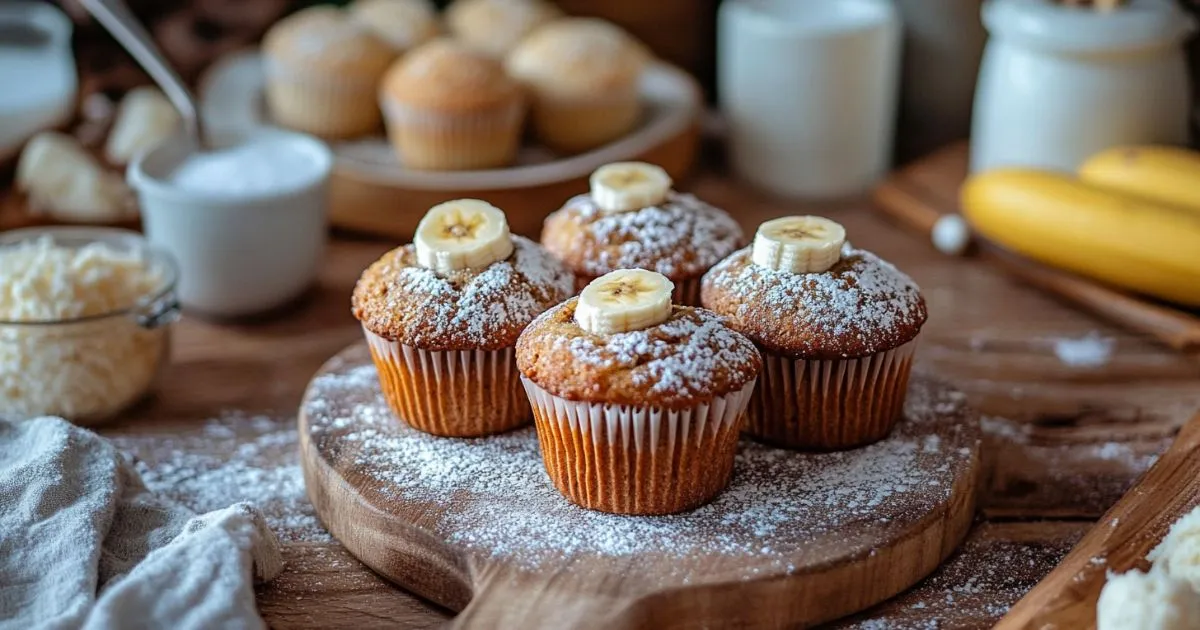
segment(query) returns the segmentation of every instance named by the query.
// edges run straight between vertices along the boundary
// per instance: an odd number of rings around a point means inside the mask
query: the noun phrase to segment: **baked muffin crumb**
[[[524,375],[552,394],[569,400],[686,409],[739,390],[756,378],[761,366],[759,354],[750,340],[727,327],[721,317],[703,309],[675,306],[669,320],[647,329],[609,335],[596,335],[585,331],[573,321],[577,298],[573,298],[538,317],[517,342],[517,364]]]

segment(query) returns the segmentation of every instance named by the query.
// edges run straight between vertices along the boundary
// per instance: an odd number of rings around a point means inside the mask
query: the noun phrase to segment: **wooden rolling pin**
[[[1148,301],[1113,289],[1082,277],[1055,269],[1016,255],[995,245],[976,239],[975,245],[981,257],[997,264],[1011,274],[1036,287],[1053,294],[1128,329],[1148,335],[1170,347],[1189,355],[1200,355],[1200,318],[1183,311]],[[906,227],[929,238],[935,225],[944,214],[958,213],[957,188],[949,193],[934,194],[906,178],[906,170],[931,167],[919,163],[895,174],[875,189],[872,199],[879,210]],[[928,159],[948,159],[955,154],[948,151]]]
[[[1147,569],[1145,557],[1163,538],[1172,524],[1200,504],[1200,413],[1184,426],[1173,444],[1157,462],[1098,522],[1053,571],[1020,600],[996,626],[996,630],[1039,630],[1048,628],[1094,629],[1096,625],[1096,604],[1106,579],[1107,572],[1121,573],[1134,568]]]

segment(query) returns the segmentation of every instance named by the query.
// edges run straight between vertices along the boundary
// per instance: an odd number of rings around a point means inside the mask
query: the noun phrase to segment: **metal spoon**
[[[179,76],[170,66],[150,36],[129,9],[124,0],[81,0],[82,5],[95,17],[134,58],[160,87],[183,118],[185,131],[199,151],[206,147],[204,129],[196,99]]]

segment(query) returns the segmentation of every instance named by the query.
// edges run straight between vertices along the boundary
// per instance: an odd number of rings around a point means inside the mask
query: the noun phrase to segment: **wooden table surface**
[[[960,554],[916,589],[842,624],[851,628],[988,627],[1038,581],[1169,443],[1179,426],[1200,408],[1200,367],[1184,358],[1078,312],[973,260],[947,258],[933,252],[926,243],[882,219],[863,203],[820,209],[772,199],[754,192],[709,167],[678,186],[729,210],[750,229],[764,218],[817,210],[845,224],[851,240],[895,263],[919,281],[931,310],[917,364],[957,383],[985,415],[987,480],[978,523]],[[307,299],[282,316],[260,322],[221,324],[186,318],[178,324],[174,358],[156,398],[104,433],[153,442],[193,428],[227,411],[293,415],[307,380],[326,359],[361,336],[348,308],[349,294],[360,270],[395,243],[336,237],[317,286]],[[336,543],[293,542],[285,544],[286,573],[258,591],[260,611],[271,626],[283,628],[372,627],[420,628],[442,623],[450,614],[390,586],[354,560]],[[1113,355],[1104,366],[1068,366],[1053,353],[1055,340],[1091,335],[1114,340]]]

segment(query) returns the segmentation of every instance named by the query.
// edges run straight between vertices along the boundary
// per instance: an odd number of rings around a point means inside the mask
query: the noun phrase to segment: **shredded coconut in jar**
[[[59,415],[79,422],[110,414],[139,398],[150,385],[166,352],[165,330],[142,328],[129,316],[101,317],[133,307],[164,288],[164,272],[145,260],[140,253],[121,250],[98,241],[77,248],[57,245],[49,235],[38,239],[0,247],[0,323],[0,351],[0,413],[21,416]]]

